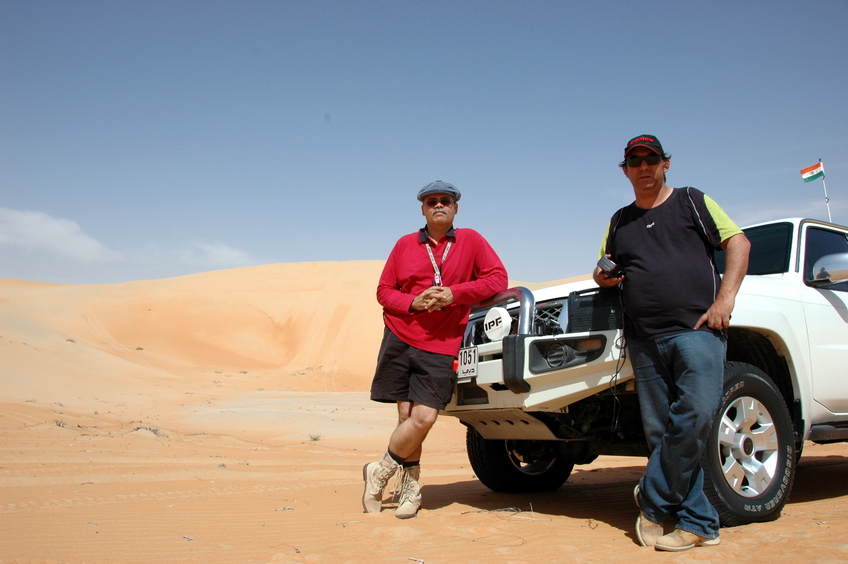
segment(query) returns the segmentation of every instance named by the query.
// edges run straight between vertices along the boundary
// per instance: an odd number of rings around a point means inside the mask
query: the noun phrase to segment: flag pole
[[[823,185],[825,197],[825,200],[828,212],[828,218],[830,223],[832,223],[832,219],[829,204],[829,198],[827,192],[825,180],[825,175],[823,175],[822,178]],[[823,163],[820,157],[819,162],[822,166],[822,172],[824,172]]]

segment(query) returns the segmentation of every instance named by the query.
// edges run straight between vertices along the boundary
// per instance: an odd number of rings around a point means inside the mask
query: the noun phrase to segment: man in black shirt
[[[636,201],[613,214],[599,252],[623,268],[624,274],[612,277],[597,267],[593,277],[600,287],[621,286],[626,320],[624,333],[637,384],[644,431],[651,453],[645,474],[633,493],[640,511],[636,526],[639,543],[660,550],[678,551],[719,544],[719,516],[702,491],[704,475],[699,461],[721,399],[726,348],[726,332],[737,293],[746,272],[750,244],[740,229],[712,199],[694,188],[672,188],[665,183],[671,160],[656,137],[644,134],[628,141],[621,166],[634,191]],[[720,278],[713,259],[716,249],[726,250],[725,275]],[[674,532],[664,535],[662,523],[671,518],[678,520]]]

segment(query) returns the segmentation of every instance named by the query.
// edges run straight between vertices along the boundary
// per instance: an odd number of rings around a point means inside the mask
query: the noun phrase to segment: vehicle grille
[[[561,323],[567,323],[567,305],[560,301],[537,304],[534,319],[534,334],[542,336],[549,335],[555,335],[565,333]],[[483,328],[486,311],[471,316],[465,335],[463,346],[479,345],[491,342]],[[514,309],[510,311],[512,321],[510,330],[510,334],[517,332],[519,309]],[[565,308],[566,316],[562,315]]]

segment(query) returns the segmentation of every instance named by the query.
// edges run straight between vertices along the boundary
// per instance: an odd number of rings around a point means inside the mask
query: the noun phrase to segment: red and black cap
[[[630,151],[636,148],[641,147],[646,148],[661,156],[665,156],[663,148],[659,140],[655,136],[646,134],[635,137],[628,142],[625,148],[624,157],[626,159]]]

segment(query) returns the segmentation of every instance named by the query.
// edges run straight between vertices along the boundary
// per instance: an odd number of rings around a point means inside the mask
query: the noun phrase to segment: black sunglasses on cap
[[[628,157],[626,160],[627,165],[634,168],[640,166],[644,162],[651,166],[657,165],[661,162],[662,158],[660,155],[653,154],[655,155],[641,156],[636,156]]]

